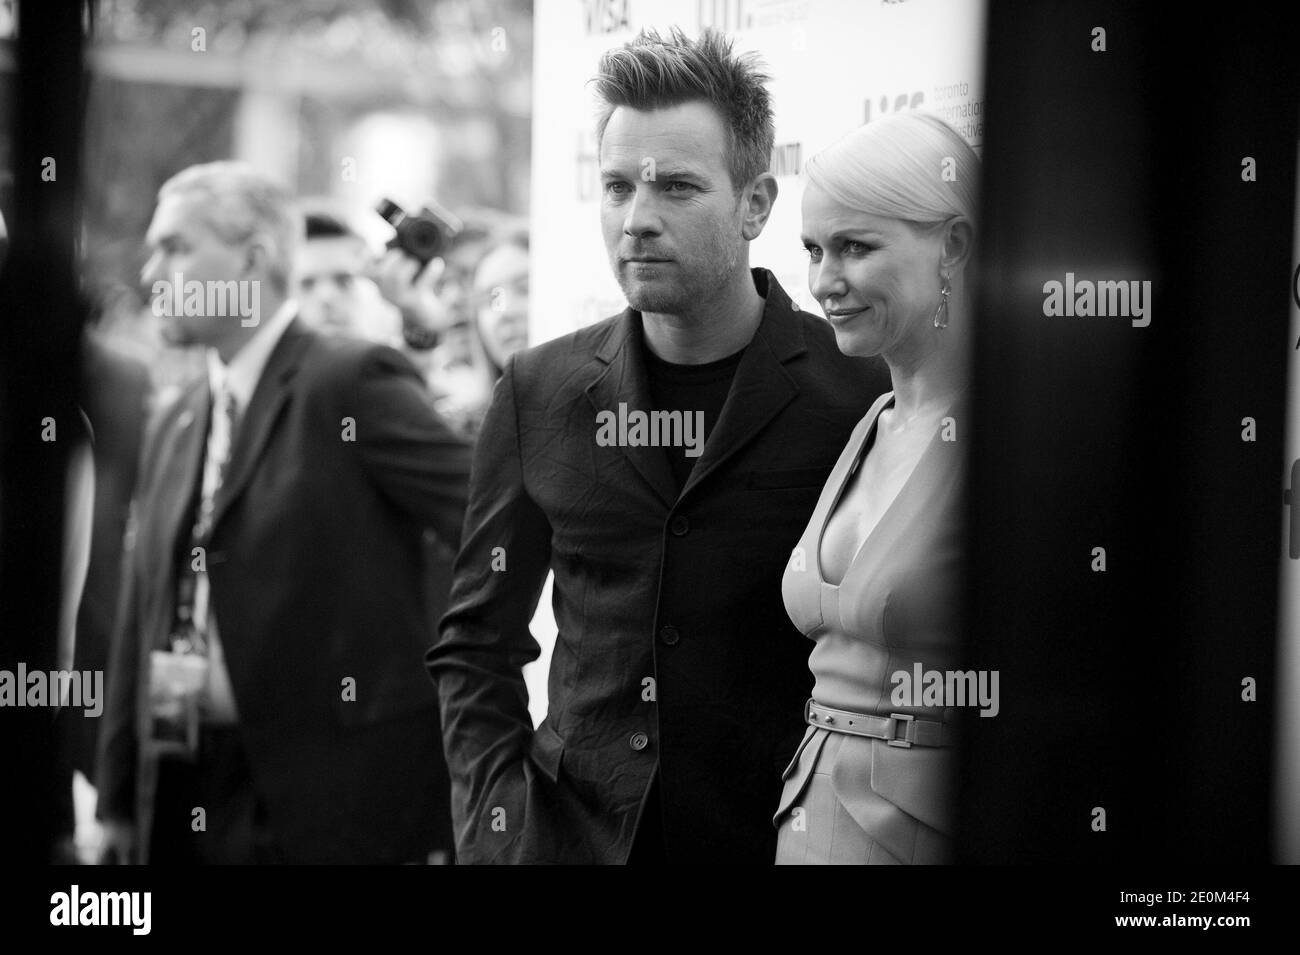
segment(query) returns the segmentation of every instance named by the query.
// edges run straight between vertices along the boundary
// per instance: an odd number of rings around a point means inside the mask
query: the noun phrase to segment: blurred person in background
[[[528,345],[529,295],[529,237],[527,231],[521,229],[505,234],[479,264],[475,272],[473,287],[474,297],[477,304],[472,344],[493,385],[500,376],[510,355]]]
[[[112,349],[94,332],[93,321],[83,337],[77,405],[66,413],[53,416],[58,438],[71,444],[66,477],[56,664],[59,671],[103,672],[119,589],[120,559],[149,388],[148,373],[142,364]],[[99,714],[88,715],[86,708],[60,698],[55,718],[57,743],[48,789],[57,830],[50,861],[61,864],[82,862],[93,849],[83,843],[92,806],[83,813],[74,798],[74,776],[78,772],[93,780]],[[0,269],[7,257],[8,239],[5,218],[0,213]]]
[[[471,292],[473,315],[469,338],[470,364],[462,366],[465,380],[458,393],[459,401],[455,408],[456,417],[469,437],[477,436],[491,399],[493,389],[511,355],[528,345],[529,296],[529,239],[526,229],[516,228],[502,234],[474,271]]]
[[[398,310],[381,296],[370,274],[376,264],[366,242],[339,214],[308,207],[304,212],[304,240],[295,254],[295,280],[302,319],[323,334],[364,339],[398,347],[402,346]],[[436,632],[437,622],[446,609],[455,552],[433,529],[425,529],[423,545],[428,608],[426,615],[431,632]],[[450,819],[447,769],[440,751],[433,770],[440,776],[439,794],[443,797],[434,812],[440,819]],[[444,837],[434,851],[449,861],[455,852],[448,827],[440,833]],[[430,274],[437,277],[441,270],[435,267]]]
[[[294,281],[301,317],[309,326],[325,334],[340,334],[396,346],[401,342],[397,321],[392,308],[383,300],[368,273],[371,263],[371,255],[366,242],[342,217],[325,210],[308,208],[304,212],[304,240],[295,252]]]
[[[474,284],[475,272],[481,260],[493,248],[502,214],[476,208],[461,215],[462,228],[452,239],[445,254],[424,266],[399,249],[387,250],[375,268],[375,279],[383,296],[397,307],[401,316],[404,351],[425,375],[439,412],[463,435],[473,437],[490,397],[491,385],[486,383],[481,363],[476,357],[474,341],[477,306]]]
[[[89,430],[89,448],[93,463],[93,500],[86,529],[89,540],[83,590],[76,618],[74,669],[85,672],[106,671],[112,632],[120,602],[122,563],[132,496],[136,487],[139,460],[151,393],[150,373],[144,363],[113,346],[99,331],[95,312],[83,340],[81,402]],[[79,772],[88,782],[96,779],[96,757],[102,720],[74,707],[59,715],[67,732],[69,767],[65,788],[73,791],[73,772]],[[94,860],[93,800],[79,799],[76,805],[77,854],[82,861]]]
[[[178,863],[422,863],[447,842],[435,695],[420,668],[420,650],[429,642],[420,535],[429,526],[453,547],[461,532],[469,463],[468,448],[437,415],[416,369],[394,349],[310,330],[289,295],[292,254],[302,227],[285,192],[243,163],[217,162],[188,168],[163,185],[147,238],[151,254],[143,273],[171,344],[206,346],[208,372],[159,413],[146,438],[126,587],[111,650],[99,769],[106,860]],[[165,299],[174,281],[259,290],[260,310],[251,321],[203,303],[169,315]]]

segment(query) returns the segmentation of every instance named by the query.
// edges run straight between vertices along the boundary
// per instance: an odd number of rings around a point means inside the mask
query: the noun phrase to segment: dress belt
[[[913,746],[943,747],[956,745],[956,725],[930,720],[921,720],[905,714],[893,713],[886,717],[858,713],[822,706],[810,698],[805,707],[805,720],[808,724],[836,732],[884,740],[891,746],[906,748]]]

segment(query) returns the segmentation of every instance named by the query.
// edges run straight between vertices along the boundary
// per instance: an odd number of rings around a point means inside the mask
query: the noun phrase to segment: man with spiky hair
[[[802,706],[809,695],[808,646],[783,611],[780,584],[784,568],[848,434],[888,381],[878,362],[843,357],[826,322],[797,310],[769,270],[749,267],[749,245],[764,229],[778,191],[769,167],[774,133],[765,75],[714,31],[692,40],[676,29],[666,38],[649,31],[603,56],[595,82],[603,104],[598,129],[602,227],[611,265],[630,306],[620,315],[511,357],[496,390],[476,450],[469,507],[450,605],[427,661],[440,692],[460,862],[584,863],[665,862],[772,863],[782,774],[802,733]],[[520,668],[540,653],[528,627],[548,570],[553,571],[557,638],[549,678],[549,714],[534,731]],[[598,438],[598,421],[622,410],[703,413],[704,447],[660,447],[634,428]]]

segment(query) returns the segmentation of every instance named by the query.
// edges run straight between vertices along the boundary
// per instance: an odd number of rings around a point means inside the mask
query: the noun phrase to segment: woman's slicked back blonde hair
[[[929,112],[913,111],[890,116],[859,127],[810,158],[805,165],[806,178],[844,206],[860,212],[922,224],[937,224],[959,214],[976,222],[980,161],[968,143],[949,123]]]

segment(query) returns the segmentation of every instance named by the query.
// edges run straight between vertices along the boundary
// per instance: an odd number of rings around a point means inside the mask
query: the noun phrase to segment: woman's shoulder
[[[884,409],[892,405],[895,393],[891,390],[880,394],[872,404],[867,412],[855,426],[850,443],[854,443],[863,438],[873,426]]]

